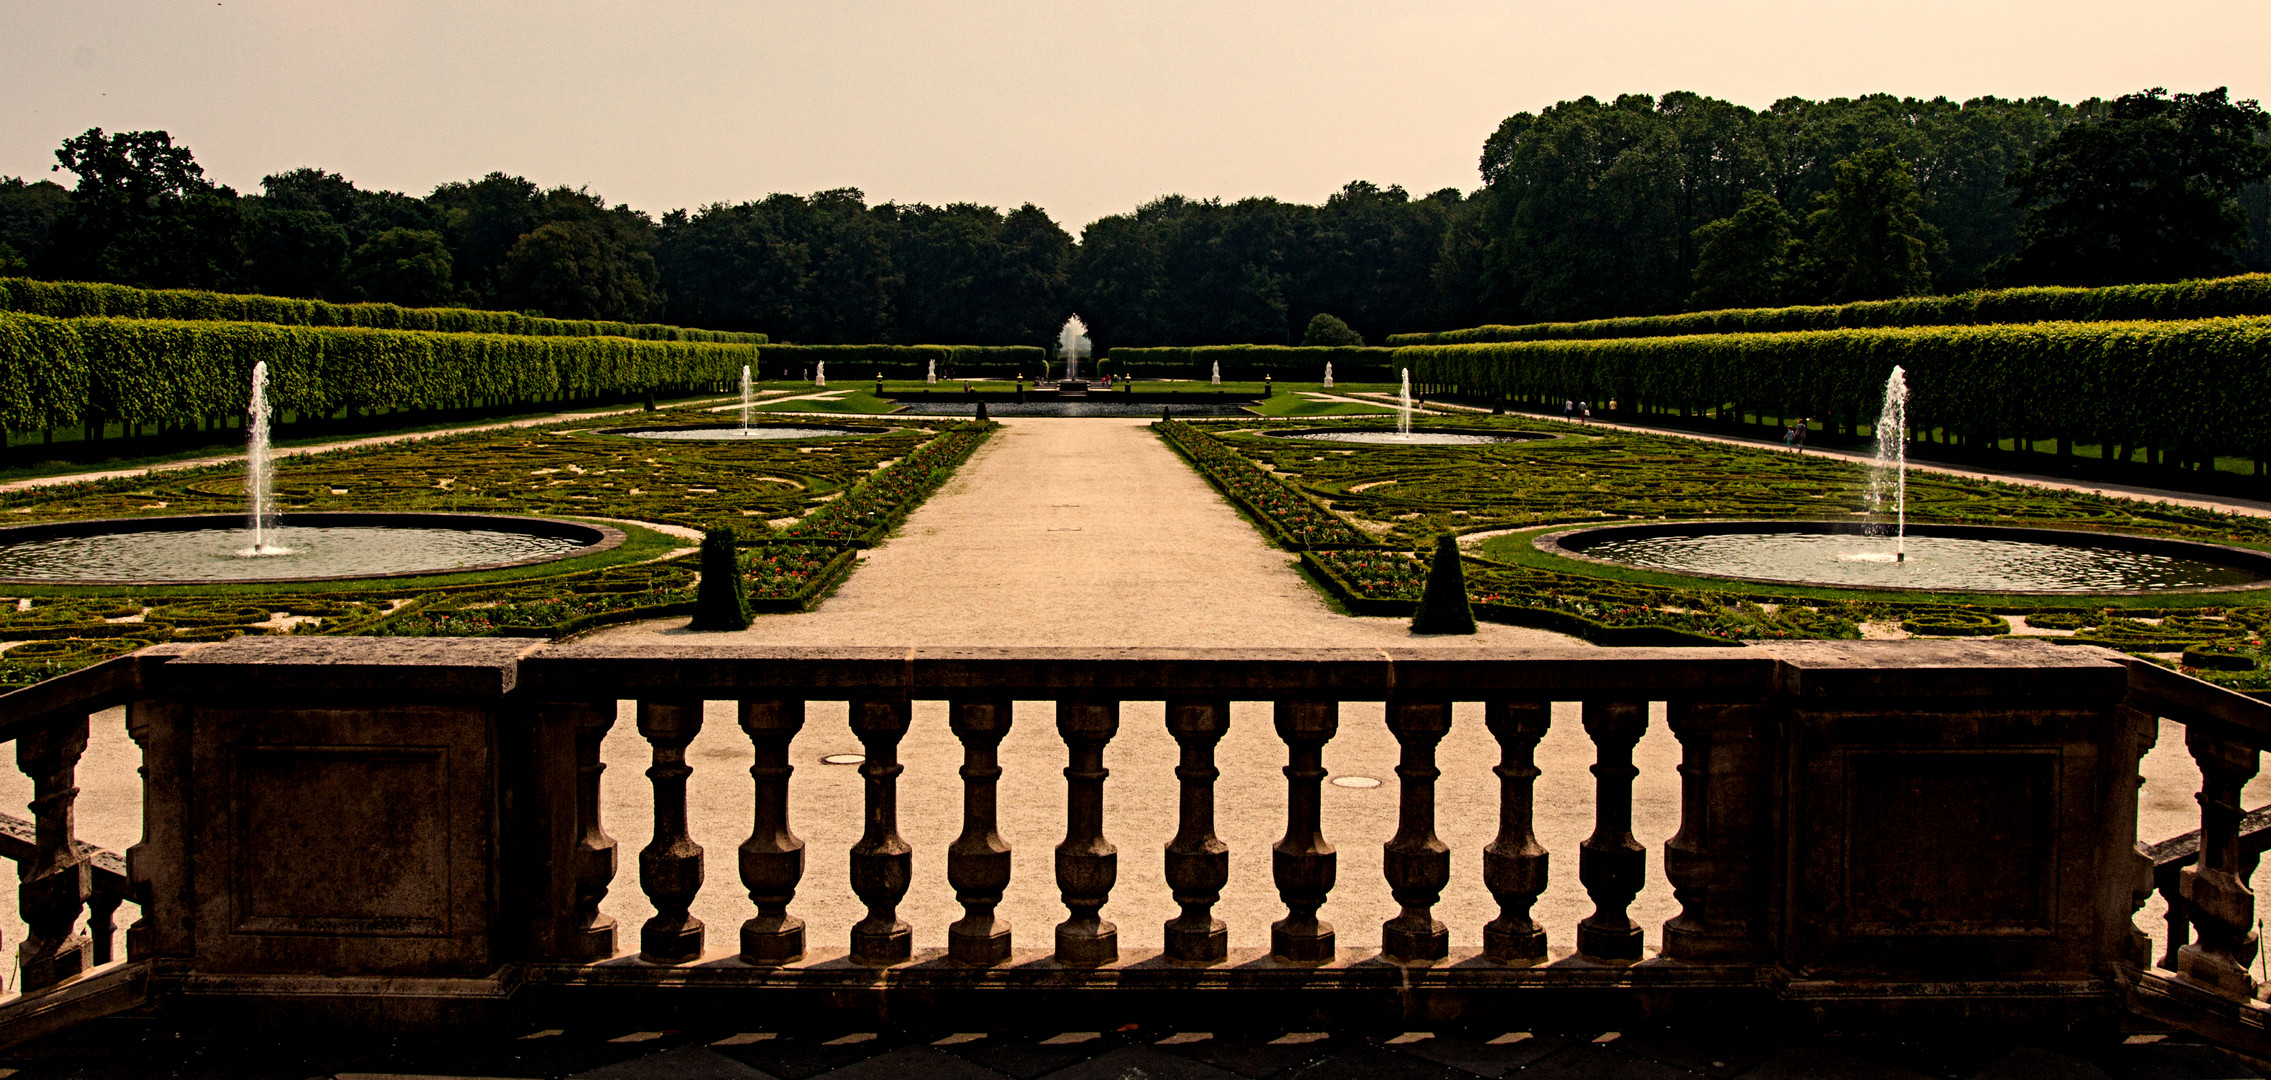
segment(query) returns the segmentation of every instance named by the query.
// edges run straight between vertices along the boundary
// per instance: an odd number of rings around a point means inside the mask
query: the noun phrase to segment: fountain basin
[[[604,434],[656,440],[732,442],[741,441],[771,441],[829,437],[877,435],[889,432],[889,428],[805,424],[801,425],[759,425],[743,428],[736,426],[621,428],[602,429]]]
[[[1883,526],[1847,521],[1743,520],[1688,520],[1548,532],[1532,540],[1537,550],[1586,561],[1700,577],[1774,584],[1939,592],[2123,595],[2236,591],[2271,587],[2271,553],[2182,540],[2083,530],[1909,523],[1905,561],[1894,561],[1896,541]]]
[[[1386,428],[1323,428],[1282,431],[1264,430],[1255,433],[1274,438],[1405,446],[1444,445],[1488,445],[1555,438],[1560,436],[1553,433],[1518,430],[1489,430],[1431,426],[1412,428],[1408,435]]]
[[[597,553],[619,546],[626,538],[620,530],[594,524],[504,515],[436,513],[331,512],[277,515],[268,546],[286,553],[253,555],[245,517],[237,515],[186,515],[56,522],[0,528],[0,584],[184,585],[229,582],[283,582],[419,576],[513,567]]]

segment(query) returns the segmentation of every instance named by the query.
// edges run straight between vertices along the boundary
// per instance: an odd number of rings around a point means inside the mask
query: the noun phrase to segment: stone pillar
[[[1229,849],[1215,834],[1214,784],[1220,772],[1215,765],[1215,748],[1229,726],[1229,701],[1221,699],[1169,700],[1165,706],[1168,727],[1182,749],[1177,774],[1182,789],[1178,832],[1165,847],[1165,876],[1182,913],[1165,924],[1165,957],[1182,963],[1215,963],[1227,958],[1226,925],[1211,913],[1228,878]]]
[[[1579,877],[1596,906],[1594,912],[1578,924],[1577,952],[1590,959],[1626,963],[1642,959],[1643,939],[1641,927],[1630,918],[1626,910],[1645,882],[1646,850],[1631,833],[1633,781],[1638,772],[1632,763],[1632,750],[1647,727],[1647,701],[1584,701],[1582,723],[1596,745],[1595,831],[1580,844]]]
[[[1775,832],[1778,821],[1774,779],[1777,746],[1774,710],[1768,704],[1674,701],[1668,705],[1668,724],[1682,744],[1680,831],[1665,844],[1665,872],[1682,912],[1664,926],[1664,956],[1697,963],[1756,962],[1771,959]]]
[[[1448,930],[1431,912],[1451,874],[1449,848],[1435,833],[1436,748],[1451,726],[1451,706],[1448,701],[1391,699],[1386,706],[1387,723],[1402,747],[1399,768],[1399,821],[1397,833],[1384,844],[1383,869],[1401,912],[1383,926],[1382,957],[1401,962],[1440,961],[1448,956]]]
[[[1484,927],[1485,955],[1501,964],[1526,965],[1542,962],[1547,957],[1547,934],[1530,917],[1531,908],[1547,886],[1549,853],[1539,844],[1533,828],[1533,788],[1540,771],[1533,761],[1536,747],[1550,726],[1551,702],[1540,700],[1486,702],[1486,724],[1500,745],[1501,762],[1493,770],[1500,779],[1499,830],[1483,853],[1483,880],[1500,906],[1500,914]]]
[[[637,719],[639,733],[652,745],[653,762],[646,774],[653,786],[654,829],[651,841],[640,853],[641,885],[657,912],[641,926],[641,958],[651,963],[680,963],[701,958],[706,928],[688,910],[704,879],[703,849],[688,834],[685,795],[691,769],[685,762],[685,750],[702,725],[702,700],[639,701]]]
[[[1109,774],[1102,764],[1103,749],[1117,731],[1119,702],[1059,701],[1058,730],[1068,746],[1067,789],[1067,834],[1055,850],[1055,868],[1062,901],[1070,916],[1056,927],[1055,960],[1066,965],[1096,966],[1118,959],[1116,927],[1099,916],[1116,881],[1116,849],[1103,834],[1103,784]]]
[[[998,746],[1011,728],[1014,707],[1008,699],[957,699],[949,703],[951,729],[963,745],[964,812],[962,833],[949,847],[947,877],[966,913],[948,928],[949,959],[976,967],[997,964],[1009,959],[1012,943],[1010,922],[995,911],[1011,878],[1011,846],[998,832],[997,787],[1002,771],[998,763]]]
[[[803,874],[805,844],[790,828],[787,787],[794,770],[789,754],[790,744],[804,723],[804,702],[800,699],[742,700],[739,705],[739,724],[751,740],[754,756],[750,771],[754,784],[753,831],[740,847],[740,877],[758,913],[742,925],[740,959],[755,966],[780,966],[802,959],[806,947],[803,921],[786,912]]]
[[[866,916],[852,927],[851,960],[871,966],[890,966],[911,957],[911,927],[896,916],[896,907],[910,886],[912,873],[912,848],[897,834],[896,779],[904,770],[897,760],[898,745],[910,725],[910,704],[905,700],[873,699],[850,702],[851,727],[866,751],[860,770],[865,782],[865,831],[850,853],[851,888],[867,908]]]
[[[1289,764],[1282,769],[1288,780],[1287,832],[1273,847],[1273,878],[1289,914],[1272,925],[1271,956],[1284,963],[1324,963],[1335,956],[1334,928],[1316,916],[1335,883],[1337,861],[1335,848],[1321,835],[1321,783],[1326,773],[1321,762],[1322,747],[1337,733],[1337,701],[1278,701],[1274,707],[1276,731],[1287,744]]]
[[[79,975],[93,965],[89,936],[75,932],[82,910],[92,894],[92,869],[87,856],[76,849],[74,814],[76,796],[75,769],[85,749],[89,730],[86,715],[46,723],[17,737],[17,767],[32,780],[33,794],[29,807],[34,817],[35,849],[32,858],[20,867],[19,909],[29,934],[17,951],[24,991],[41,989]]]

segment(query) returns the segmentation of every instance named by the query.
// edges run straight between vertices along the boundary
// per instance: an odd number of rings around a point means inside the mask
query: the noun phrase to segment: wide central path
[[[699,634],[702,641],[857,646],[894,645],[1119,647],[1466,645],[1491,647],[1583,644],[1550,632],[1486,624],[1473,637],[1413,638],[1403,619],[1351,618],[1334,612],[1296,570],[1294,556],[1266,545],[1260,534],[1138,419],[1011,418],[945,486],[912,514],[899,534],[872,552],[838,592],[812,613],[760,617],[744,635]],[[681,621],[604,632],[601,640],[646,639],[683,634]]]

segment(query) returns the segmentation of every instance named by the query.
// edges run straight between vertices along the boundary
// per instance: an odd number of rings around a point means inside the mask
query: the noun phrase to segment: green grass
[[[1393,407],[1363,404],[1344,401],[1319,400],[1296,393],[1280,393],[1267,399],[1257,406],[1250,406],[1248,410],[1262,416],[1277,417],[1327,416],[1391,414],[1397,411]]]
[[[841,398],[788,400],[772,401],[756,405],[754,411],[768,412],[832,413],[871,415],[889,414],[902,407],[900,403],[884,400],[873,395],[871,382],[865,389],[856,389]]]

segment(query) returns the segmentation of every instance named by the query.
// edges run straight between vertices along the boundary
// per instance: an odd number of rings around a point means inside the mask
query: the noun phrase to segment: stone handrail
[[[124,702],[145,763],[144,837],[127,858],[139,919],[127,934],[130,958],[156,964],[155,992],[215,1006],[310,1007],[460,1020],[511,1001],[685,1002],[753,992],[809,1010],[885,1011],[902,994],[930,1009],[1001,1009],[1007,991],[1039,1009],[1068,1009],[1105,994],[1168,1009],[1145,990],[1218,990],[1252,1006],[1374,1018],[1382,1003],[1443,1021],[1565,990],[1588,1009],[1783,1008],[1827,1027],[1933,1015],[2075,1023],[2129,1005],[2166,1017],[2215,1008],[2223,1038],[2254,1023],[2253,934],[2237,796],[2271,730],[2271,706],[2109,652],[2028,642],[1806,642],[1728,649],[1023,650],[548,644],[506,639],[250,639],[149,651],[0,697],[0,727],[38,791],[24,895],[26,988],[37,995],[69,982],[76,917],[98,892],[70,827],[71,780],[91,712]],[[1118,878],[1103,759],[1128,701],[1160,701],[1179,754],[1176,833],[1160,853],[1177,910],[1158,950],[1125,948],[1106,914]],[[1317,912],[1343,883],[1320,814],[1321,757],[1353,701],[1380,701],[1399,748],[1397,821],[1381,865],[1398,913],[1375,931],[1329,926]],[[1058,777],[1005,777],[997,748],[1034,702],[1052,712],[1063,751],[1063,825],[1052,884],[1067,913],[1043,949],[1013,939],[995,911],[1011,885],[995,790]],[[916,949],[900,911],[914,854],[898,828],[899,747],[916,701],[943,701],[961,750],[962,830],[943,855],[961,912],[938,951]],[[750,907],[736,940],[718,943],[688,909],[712,866],[687,830],[687,749],[717,701],[734,701],[753,756],[754,818],[734,861]],[[2155,859],[2136,839],[2137,761],[2155,740],[2156,716],[2181,721],[2204,772],[2202,829],[2174,900],[2200,940],[2174,946],[2176,972],[2156,971],[2132,916],[2154,887]],[[1438,751],[1459,703],[1478,703],[1497,752],[1497,834],[1479,854],[1498,913],[1461,949],[1435,914],[1453,854],[1436,832]],[[790,804],[790,749],[810,701],[844,701],[861,745],[864,824],[844,883],[808,881]],[[1536,754],[1557,702],[1575,702],[1594,751],[1593,831],[1574,854],[1593,912],[1571,928],[1533,919],[1552,857],[1534,833]],[[655,828],[635,878],[656,912],[631,940],[599,908],[620,881],[598,794],[603,742],[626,701],[646,744]],[[1680,744],[1680,825],[1661,855],[1679,909],[1651,954],[1629,910],[1650,869],[1632,829],[1633,751],[1658,706]],[[1265,951],[1233,950],[1217,913],[1229,852],[1215,830],[1218,812],[1283,818],[1269,861],[1283,908]],[[1218,808],[1216,752],[1234,701],[1270,702],[1287,788],[1282,804]],[[846,889],[866,910],[845,941],[809,940],[795,898],[816,889]]]

